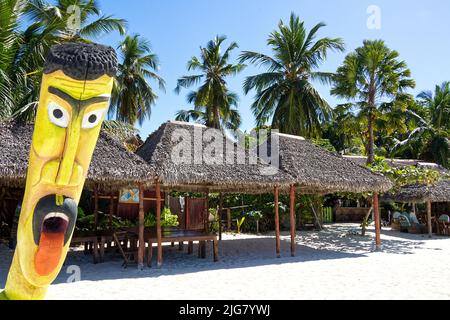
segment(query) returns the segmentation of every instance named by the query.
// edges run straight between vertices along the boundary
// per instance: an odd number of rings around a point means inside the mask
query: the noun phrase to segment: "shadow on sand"
[[[70,265],[80,267],[82,281],[98,281],[103,280],[148,278],[227,269],[234,269],[325,260],[359,258],[368,256],[374,249],[374,230],[368,230],[366,238],[348,233],[356,225],[331,225],[321,232],[299,232],[296,239],[297,245],[297,257],[290,257],[290,238],[288,233],[282,233],[281,250],[281,258],[277,259],[275,255],[275,240],[273,235],[257,236],[247,236],[239,239],[229,234],[220,244],[219,249],[220,261],[216,263],[212,262],[212,245],[207,245],[207,259],[198,259],[197,254],[197,245],[193,246],[195,254],[191,255],[178,251],[178,247],[163,246],[164,265],[160,268],[146,268],[142,271],[137,270],[136,265],[130,265],[126,270],[121,267],[123,261],[120,255],[115,253],[110,253],[106,255],[104,263],[95,265],[91,262],[93,257],[84,255],[82,251],[71,251],[62,270],[54,284],[66,283],[72,274],[65,273]],[[429,240],[427,236],[405,234],[395,231],[383,230],[383,254],[413,254],[415,250],[424,248],[425,240]],[[5,246],[1,246],[0,253],[0,288],[4,287],[12,254]],[[437,241],[446,238],[433,238]]]

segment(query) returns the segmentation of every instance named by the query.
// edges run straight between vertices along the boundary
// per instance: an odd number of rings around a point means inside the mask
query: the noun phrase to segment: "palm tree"
[[[363,46],[358,48],[352,53],[347,56],[342,66],[338,68],[337,72],[333,80],[334,84],[331,93],[338,97],[351,100],[355,109],[363,114],[367,117],[367,140],[366,151],[368,155],[368,164],[373,164],[375,155],[375,142],[374,126],[381,105],[386,102],[385,99],[390,99],[399,103],[406,100],[404,93],[406,89],[415,87],[415,82],[410,77],[411,73],[405,62],[398,60],[399,55],[397,51],[390,50],[381,39],[372,41],[366,40]]]
[[[123,36],[126,32],[126,28],[127,22],[123,19],[119,19],[109,15],[103,15],[100,9],[99,1],[95,0],[57,0],[54,5],[44,0],[29,0],[26,9],[27,15],[32,21],[41,23],[44,25],[53,24],[58,23],[57,34],[63,41],[70,41],[96,38],[114,31],[118,31]]]
[[[157,55],[152,52],[149,42],[139,35],[133,35],[125,38],[118,48],[120,52],[121,58],[111,100],[110,116],[114,116],[117,120],[126,122],[133,125],[137,122],[141,125],[145,119],[151,117],[151,108],[155,103],[157,96],[148,81],[151,79],[158,81],[160,90],[165,90],[165,82],[157,73],[159,68]]]
[[[320,23],[307,32],[304,23],[292,12],[288,26],[280,21],[278,30],[271,33],[267,41],[273,52],[273,57],[261,53],[246,51],[242,53],[240,58],[241,62],[249,61],[257,65],[267,67],[267,71],[257,75],[248,77],[244,83],[244,91],[247,95],[252,89],[256,89],[256,96],[252,108],[258,126],[263,126],[272,118],[272,127],[278,129],[284,133],[308,136],[317,136],[320,130],[320,124],[330,119],[331,109],[327,102],[323,99],[311,83],[312,79],[326,82],[330,80],[331,74],[317,71],[318,67],[326,59],[329,50],[344,51],[343,39],[337,38],[323,38],[316,40],[317,32],[326,24]]]
[[[179,79],[175,92],[179,94],[182,88],[188,88],[203,82],[197,91],[188,94],[188,102],[194,104],[194,110],[179,111],[177,115],[177,119],[182,120],[199,120],[209,127],[220,129],[225,127],[228,128],[237,129],[240,125],[240,117],[236,108],[238,100],[237,95],[229,91],[227,87],[226,77],[236,75],[244,69],[245,65],[240,63],[234,64],[229,62],[231,52],[239,46],[233,41],[221,55],[221,47],[226,38],[225,36],[218,36],[213,40],[209,41],[206,48],[200,47],[201,54],[199,58],[194,56],[188,63],[187,67],[188,71],[200,71],[197,74],[184,76]]]
[[[235,108],[220,108],[219,112],[220,124],[220,128],[223,128],[231,130],[236,130],[240,127],[241,123],[241,117],[237,109],[238,100],[238,96],[231,92],[227,92],[227,98],[228,104]],[[207,107],[203,106],[197,106],[192,110],[181,110],[177,112],[176,117],[177,121],[191,122],[192,121],[211,127],[212,119],[211,121],[212,116]],[[191,92],[188,96],[188,103],[195,103],[196,97],[197,92]]]
[[[444,130],[450,130],[450,81],[448,81],[436,86],[434,94],[430,91],[426,91],[422,92],[418,95],[419,103],[429,110],[431,118],[431,123],[437,128],[441,128]]]
[[[410,132],[406,140],[398,141],[393,152],[393,156],[398,156],[406,153],[406,154],[428,161],[432,161],[442,165],[448,169],[450,166],[450,122],[450,82],[445,82],[440,86],[436,86],[434,94],[430,91],[425,91],[419,94],[417,104],[424,109],[424,115],[420,115],[412,110],[407,111],[408,115],[416,121],[417,127]]]
[[[94,38],[115,29],[124,34],[125,20],[115,19],[110,16],[101,16],[97,1],[87,0],[61,0],[52,5],[42,0],[0,0],[0,119],[19,118],[25,120],[33,119],[37,104],[42,76],[42,66],[51,46],[58,43],[75,39],[88,41],[84,38]],[[72,15],[69,9],[71,5],[77,5],[80,10],[80,29],[75,32],[69,28]]]
[[[33,23],[23,26],[22,24],[26,10],[27,1],[22,0],[0,0],[0,102],[1,106],[0,111],[0,119],[5,119],[9,118],[21,108],[35,104],[39,93],[43,61],[51,45],[55,43],[56,39],[53,34],[57,27],[53,24],[44,25],[40,23]]]

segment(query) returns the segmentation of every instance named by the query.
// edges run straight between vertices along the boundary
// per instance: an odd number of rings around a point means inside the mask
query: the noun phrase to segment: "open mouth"
[[[74,200],[66,197],[51,195],[41,199],[36,206],[33,218],[33,234],[35,243],[38,247],[38,251],[35,257],[35,264],[36,272],[42,276],[47,276],[53,273],[59,264],[63,253],[63,249],[72,236],[75,226],[77,215],[77,206]]]

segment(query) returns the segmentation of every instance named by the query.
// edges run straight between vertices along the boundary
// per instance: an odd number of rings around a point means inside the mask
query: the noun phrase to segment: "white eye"
[[[70,119],[69,112],[64,108],[53,102],[48,103],[48,116],[50,121],[57,126],[63,128],[67,128],[69,124]]]
[[[101,122],[103,118],[105,113],[105,109],[100,109],[88,113],[84,116],[82,124],[82,128],[85,129],[91,129],[95,127]]]

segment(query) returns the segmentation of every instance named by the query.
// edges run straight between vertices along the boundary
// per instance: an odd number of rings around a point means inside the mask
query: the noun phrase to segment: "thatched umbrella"
[[[412,184],[404,186],[398,190],[388,193],[383,196],[382,201],[389,201],[418,204],[419,203],[427,203],[427,215],[429,236],[432,237],[432,222],[431,224],[432,206],[433,202],[450,202],[450,180],[444,180],[432,185],[418,184]],[[395,168],[414,167],[437,171],[448,176],[449,172],[446,168],[438,164],[415,159],[385,159],[384,161],[390,166]],[[344,156],[348,159],[359,164],[367,162],[367,157],[355,156]]]
[[[272,133],[270,140],[277,139],[279,143],[270,143],[269,146],[278,144],[279,162],[280,169],[289,173],[295,179],[290,191],[291,197],[291,224],[295,222],[294,214],[295,196],[295,190],[305,194],[327,194],[337,192],[350,192],[355,193],[374,192],[373,199],[373,208],[375,213],[376,235],[376,244],[377,250],[381,250],[381,225],[379,208],[378,193],[385,192],[392,188],[392,184],[390,180],[379,174],[373,172],[366,167],[353,162],[316,145],[301,137],[291,135]],[[295,228],[291,227],[291,242],[295,241]],[[292,245],[291,251],[293,256],[295,253],[295,249]],[[273,153],[270,149],[269,153]]]
[[[306,194],[327,194],[337,192],[349,192],[356,193],[373,192],[380,193],[388,191],[392,188],[392,183],[382,175],[373,172],[366,167],[355,163],[337,154],[328,151],[323,148],[316,145],[301,137],[282,134],[277,134],[279,141],[280,168],[288,173],[295,178],[296,186],[299,192]]]
[[[393,193],[384,194],[383,201],[390,201],[408,203],[424,203],[429,201],[434,202],[450,202],[450,180],[443,180],[435,184],[429,185],[414,184],[408,185],[401,188],[397,191]]]
[[[399,202],[416,204],[421,203],[427,203],[427,209],[428,231],[430,237],[432,237],[432,203],[443,202],[450,202],[450,180],[443,180],[435,184],[430,185],[420,184],[415,184],[407,185],[392,193],[385,194],[382,200],[387,201]]]

